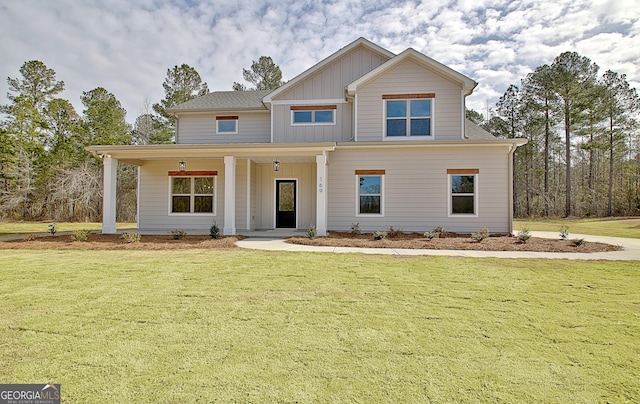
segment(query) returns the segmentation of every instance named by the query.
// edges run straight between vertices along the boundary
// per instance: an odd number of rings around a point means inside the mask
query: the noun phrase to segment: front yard
[[[234,249],[226,250],[120,251],[36,250],[0,250],[0,383],[61,383],[63,402],[377,402],[640,402],[640,275],[637,262],[596,262],[553,260],[466,259],[443,257],[399,257],[347,254],[273,253]]]

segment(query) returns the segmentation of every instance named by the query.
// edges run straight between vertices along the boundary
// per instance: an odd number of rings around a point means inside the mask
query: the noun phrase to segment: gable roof
[[[270,104],[273,98],[286,91],[316,72],[329,65],[344,55],[350,52],[354,49],[360,46],[364,46],[370,50],[383,56],[390,59],[396,56],[395,54],[364,38],[361,37],[314,65],[302,73],[290,80],[282,86],[265,96],[263,100],[264,104]]]
[[[200,96],[167,109],[167,112],[173,113],[217,110],[225,111],[244,110],[268,110],[262,102],[262,98],[273,90],[255,90],[253,91],[220,91],[210,93]]]
[[[396,66],[400,63],[406,60],[412,60],[430,70],[442,75],[450,80],[461,84],[465,95],[470,95],[478,83],[466,76],[417,51],[412,48],[408,48],[400,54],[368,73],[364,75],[347,86],[347,94],[351,96],[354,95],[358,87],[365,84]]]

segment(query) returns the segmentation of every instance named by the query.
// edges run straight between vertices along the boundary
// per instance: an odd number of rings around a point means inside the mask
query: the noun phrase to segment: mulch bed
[[[329,236],[311,239],[303,237],[288,238],[287,242],[294,244],[321,246],[346,247],[377,248],[412,249],[457,250],[506,251],[512,251],[584,253],[615,251],[622,250],[620,246],[594,242],[587,242],[577,247],[573,240],[549,239],[532,237],[525,243],[520,242],[517,237],[505,235],[492,236],[480,242],[472,240],[470,235],[464,235],[448,233],[442,237],[429,240],[421,234],[415,233],[408,233],[395,234],[380,240],[374,240],[372,234],[354,234],[347,232],[329,232]]]
[[[91,234],[87,241],[73,241],[70,235],[42,236],[27,236],[22,239],[10,241],[0,242],[0,248],[5,249],[72,249],[95,250],[172,250],[195,249],[227,249],[236,248],[235,242],[244,237],[240,236],[226,237],[214,239],[207,235],[188,235],[181,240],[174,240],[172,235],[142,235],[140,242],[132,243],[125,242],[121,235],[113,234]]]
[[[589,253],[622,250],[620,246],[594,242],[587,242],[577,247],[573,240],[549,239],[532,237],[525,243],[521,243],[516,237],[503,235],[490,237],[480,242],[472,240],[469,235],[464,235],[449,233],[442,237],[429,240],[419,233],[402,233],[394,234],[382,240],[374,240],[372,234],[354,234],[347,232],[330,232],[328,236],[311,239],[304,237],[294,237],[287,239],[288,243],[305,245],[345,247],[412,249],[459,250],[505,251],[557,252],[572,252]],[[173,250],[196,249],[227,249],[236,248],[235,242],[244,236],[232,236],[213,239],[206,235],[187,235],[183,240],[174,240],[171,235],[142,235],[139,243],[127,243],[121,235],[91,234],[87,241],[73,241],[70,235],[42,236],[26,236],[22,239],[0,242],[0,249],[71,249],[94,250]]]

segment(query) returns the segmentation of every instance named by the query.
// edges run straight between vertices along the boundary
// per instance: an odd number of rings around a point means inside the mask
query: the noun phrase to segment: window
[[[319,105],[317,106],[291,106],[292,118],[292,125],[335,125],[335,115],[336,105]]]
[[[406,95],[383,95],[383,99],[385,104],[385,135],[388,137],[432,136],[432,115],[434,94],[408,94]]]
[[[171,188],[170,213],[189,214],[195,213],[198,214],[215,214],[215,200],[216,176],[185,176],[176,176],[179,175],[188,175],[188,172],[170,172],[170,186]]]
[[[449,206],[450,215],[477,215],[477,185],[478,169],[473,169],[465,170],[464,168],[459,170],[448,170],[449,176],[450,201]]]
[[[216,134],[234,134],[238,132],[238,116],[216,116]]]
[[[383,215],[383,196],[384,170],[356,170],[357,192],[357,208],[356,215]]]

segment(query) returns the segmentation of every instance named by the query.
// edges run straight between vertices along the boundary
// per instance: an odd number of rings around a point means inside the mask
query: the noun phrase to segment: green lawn
[[[220,251],[88,251],[0,250],[0,383],[62,383],[63,402],[357,402],[572,402],[640,402],[640,272],[637,262],[606,262],[373,256],[352,254],[276,253],[240,250]]]
[[[27,222],[12,222],[14,221],[4,222],[0,221],[0,235],[9,234],[27,234],[44,233],[48,232],[48,227],[52,222],[31,221]],[[89,223],[72,223],[67,222],[63,223],[56,223],[57,232],[74,231],[72,230],[86,229],[98,231],[102,229],[102,224],[93,222]],[[136,223],[118,223],[117,228],[121,230],[128,229],[136,229]]]
[[[548,219],[528,220],[520,219],[514,220],[514,229],[519,230],[526,228],[531,230],[559,232],[561,227],[565,225],[569,227],[569,233],[636,238],[640,238],[640,217],[636,218],[600,218],[578,219]],[[43,233],[47,232],[50,222],[0,222],[0,235],[7,234],[22,234]],[[79,229],[89,229],[97,231],[101,229],[101,223],[57,223],[58,231],[71,231]],[[136,223],[117,223],[118,230],[135,229]]]
[[[633,238],[640,238],[640,217],[629,217],[627,218],[614,218],[550,219],[528,220],[520,219],[514,220],[514,230],[520,230],[524,228],[535,231],[551,231],[559,233],[562,226],[569,226],[569,233],[620,237]]]

